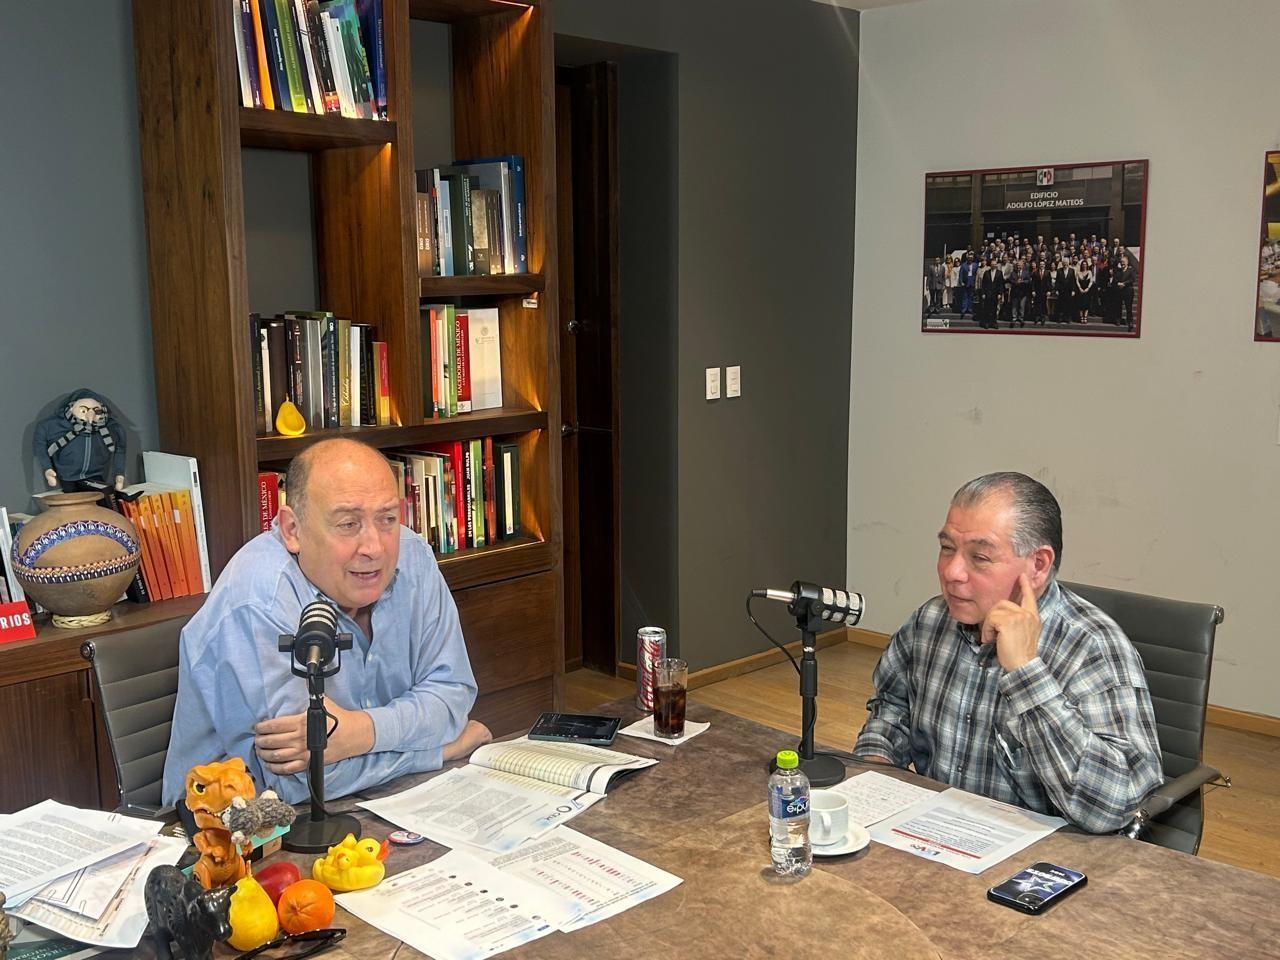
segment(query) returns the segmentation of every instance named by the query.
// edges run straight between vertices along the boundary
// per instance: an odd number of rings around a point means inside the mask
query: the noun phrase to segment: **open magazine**
[[[476,750],[467,765],[447,771],[398,795],[359,802],[360,806],[397,825],[448,846],[465,843],[504,853],[572,818],[603,798],[607,789],[624,776],[655,764],[657,760],[583,744],[518,739],[488,744]]]

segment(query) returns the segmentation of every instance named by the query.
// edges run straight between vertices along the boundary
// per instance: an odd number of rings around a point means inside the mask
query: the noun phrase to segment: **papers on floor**
[[[524,739],[486,745],[475,752],[469,765],[454,769],[399,794],[362,802],[358,805],[403,828],[428,837],[448,847],[464,843],[503,853],[564,823],[603,798],[605,790],[618,776],[655,764],[656,760],[579,744],[528,741]]]
[[[830,788],[830,792],[842,794],[848,800],[850,821],[868,827],[918,802],[935,797],[934,791],[873,771],[867,771]]]
[[[513,852],[501,854],[474,848],[470,852],[506,874],[518,877],[554,894],[577,913],[577,917],[560,925],[562,931],[571,932],[605,919],[671,890],[682,882],[680,878],[565,826],[560,826],[539,839],[524,844]]]
[[[652,715],[648,715],[619,731],[620,734],[633,737],[647,739],[671,745],[679,745],[704,732],[711,726],[709,722],[696,723],[686,720],[683,734],[680,738],[674,739],[657,736],[654,730],[654,723]]]
[[[158,833],[162,824],[98,811],[84,810],[47,800],[9,816],[0,826],[0,892],[5,893],[10,908],[21,904],[33,893],[56,879],[142,843]]]
[[[876,841],[977,875],[1065,825],[1066,820],[1037,813],[952,788],[923,799],[871,828],[871,837]]]
[[[550,934],[575,916],[575,911],[552,892],[505,873],[457,849],[432,862],[388,878],[372,889],[337,896],[337,902],[360,919],[438,960],[479,960]]]
[[[103,948],[130,949],[137,945],[147,926],[144,892],[146,878],[155,866],[177,864],[187,846],[186,840],[167,837],[154,837],[143,843],[45,886],[24,904],[13,911],[14,915],[40,926],[60,936]]]

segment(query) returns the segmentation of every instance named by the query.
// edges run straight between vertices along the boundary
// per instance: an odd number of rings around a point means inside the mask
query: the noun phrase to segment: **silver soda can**
[[[642,627],[637,635],[636,678],[636,707],[650,713],[654,710],[653,689],[654,662],[667,657],[667,638],[665,629],[655,627]]]

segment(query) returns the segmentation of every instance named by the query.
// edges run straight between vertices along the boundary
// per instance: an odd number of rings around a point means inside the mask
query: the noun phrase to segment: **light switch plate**
[[[721,372],[719,367],[710,367],[705,369],[706,387],[706,400],[712,400],[720,399],[721,394]]]
[[[740,366],[735,365],[726,368],[726,373],[725,394],[727,398],[733,398],[741,396],[741,379]]]

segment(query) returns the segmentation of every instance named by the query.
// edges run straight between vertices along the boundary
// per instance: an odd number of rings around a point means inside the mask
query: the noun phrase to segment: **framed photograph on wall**
[[[1134,338],[1140,335],[1148,163],[1147,159],[926,173],[921,330],[928,333],[1038,334]]]
[[[1280,342],[1280,150],[1266,153],[1263,184],[1258,289],[1255,316],[1255,341]]]

